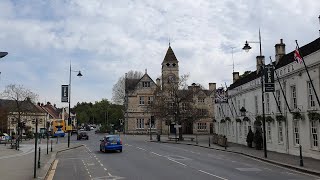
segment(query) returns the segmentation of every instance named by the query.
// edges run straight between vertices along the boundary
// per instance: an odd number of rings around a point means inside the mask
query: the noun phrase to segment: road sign
[[[62,92],[61,97],[61,102],[68,102],[69,90],[69,86],[67,85],[62,85],[62,89],[61,94]]]
[[[266,65],[264,68],[264,78],[265,88],[265,92],[273,92],[275,91],[274,76],[274,69],[273,65]]]

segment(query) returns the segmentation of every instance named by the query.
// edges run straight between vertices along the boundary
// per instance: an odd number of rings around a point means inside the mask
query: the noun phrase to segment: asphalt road
[[[113,179],[152,180],[174,179],[179,180],[199,179],[242,180],[270,179],[275,180],[292,179],[319,179],[319,178],[272,165],[236,154],[212,150],[203,148],[178,144],[169,144],[148,142],[148,136],[121,136],[124,144],[123,153],[115,152],[103,153],[99,151],[99,141],[104,135],[89,133],[89,141],[83,140],[80,142],[86,145],[84,147],[59,153],[57,157],[59,161],[54,177],[55,180],[60,180]],[[73,135],[73,142],[75,142]]]

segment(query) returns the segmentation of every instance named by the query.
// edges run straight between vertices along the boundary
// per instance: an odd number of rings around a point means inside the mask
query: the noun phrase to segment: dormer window
[[[142,82],[143,87],[150,87],[150,82]]]
[[[175,67],[176,65],[177,64],[173,63],[172,66]]]
[[[169,67],[170,65],[170,63],[165,64]]]

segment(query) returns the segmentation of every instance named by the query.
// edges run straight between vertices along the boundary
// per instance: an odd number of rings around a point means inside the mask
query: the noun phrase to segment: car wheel
[[[122,150],[122,149],[119,150],[121,154]]]

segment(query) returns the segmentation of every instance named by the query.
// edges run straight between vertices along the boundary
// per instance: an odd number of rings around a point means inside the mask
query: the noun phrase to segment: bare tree
[[[127,73],[127,76],[124,75],[119,78],[116,84],[113,85],[112,94],[112,99],[113,103],[121,105],[124,103],[125,95],[125,79],[140,79],[143,75],[143,73],[139,71],[135,71],[131,70]]]
[[[18,134],[20,138],[20,136],[22,128],[21,127],[21,116],[22,116],[33,110],[33,104],[36,100],[38,96],[38,95],[20,85],[11,84],[7,86],[2,94],[2,96],[7,102],[6,101],[7,110],[10,114],[11,116],[15,117],[18,121],[18,128],[19,126]]]
[[[176,124],[188,123],[192,123],[197,120],[203,117],[203,112],[195,106],[195,102],[193,98],[195,93],[201,90],[201,86],[194,84],[192,86],[188,87],[186,82],[189,76],[187,75],[183,75],[178,79],[170,82],[161,88],[159,86],[154,95],[155,99],[152,105],[152,112],[157,119],[165,120],[167,125],[170,125],[172,121]],[[182,139],[182,134],[180,129],[179,134],[179,138]]]

